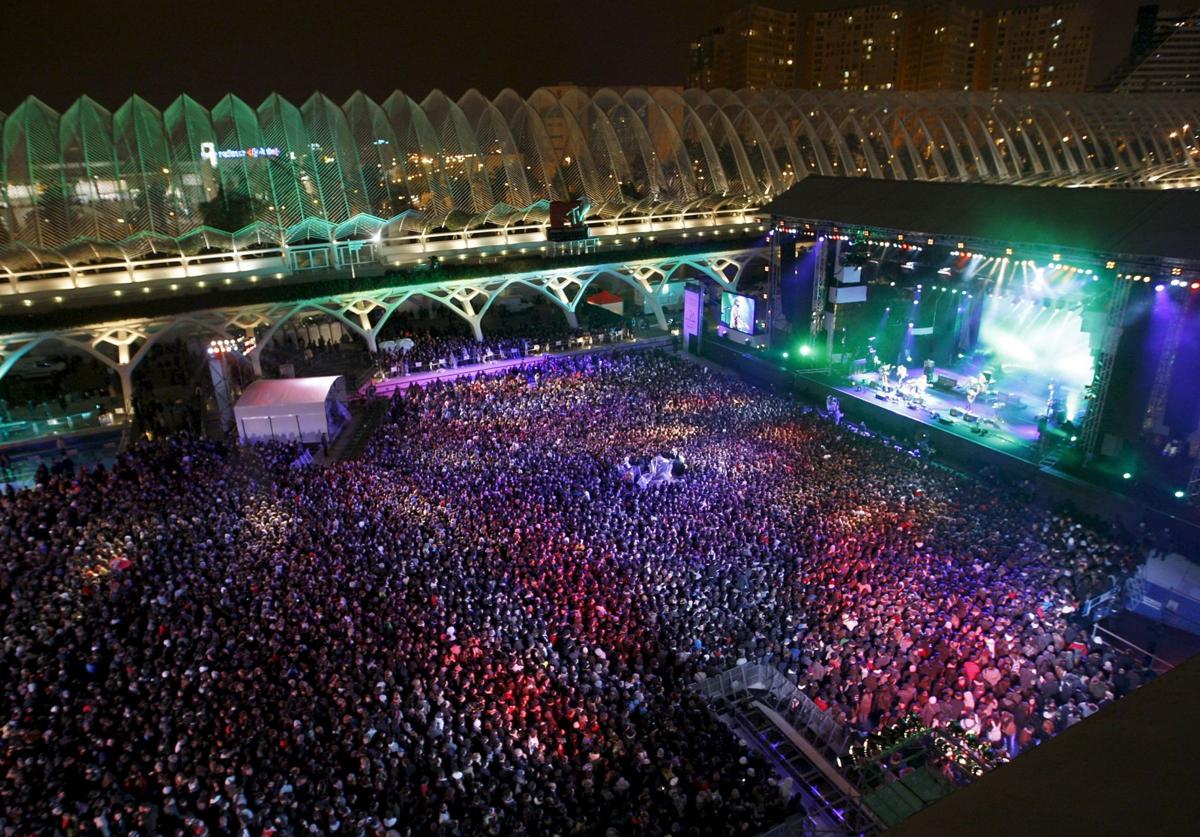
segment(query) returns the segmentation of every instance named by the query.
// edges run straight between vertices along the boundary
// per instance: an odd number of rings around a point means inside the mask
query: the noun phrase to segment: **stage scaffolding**
[[[1175,307],[1165,341],[1162,359],[1157,367],[1142,426],[1143,432],[1164,437],[1169,434],[1169,429],[1163,425],[1174,367],[1192,297],[1188,296],[1180,305]]]
[[[1113,368],[1122,335],[1132,282],[1125,280],[1117,279],[1109,302],[1102,345],[1097,355],[1092,387],[1093,397],[1085,416],[1081,434],[1081,448],[1086,458],[1091,459],[1095,454],[1102,424],[1102,419]]]

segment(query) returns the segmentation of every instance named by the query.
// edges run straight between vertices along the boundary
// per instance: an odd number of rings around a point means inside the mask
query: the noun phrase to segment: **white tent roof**
[[[254,382],[244,391],[235,407],[240,410],[248,408],[256,412],[276,412],[276,408],[289,408],[293,411],[305,405],[317,405],[322,409],[331,389],[341,376],[282,379],[261,379]]]

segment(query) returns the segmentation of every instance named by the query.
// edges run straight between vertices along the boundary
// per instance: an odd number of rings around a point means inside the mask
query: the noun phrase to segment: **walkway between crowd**
[[[492,375],[518,367],[542,364],[549,359],[580,355],[622,347],[669,347],[675,338],[656,329],[634,332],[632,340],[590,344],[580,348],[554,352],[548,352],[500,360],[493,360],[434,371],[387,377],[381,382],[365,381],[356,394],[361,397],[369,396],[373,392],[376,396],[389,397],[397,390],[402,390],[414,384],[424,386],[434,381],[451,381],[466,376],[471,376],[481,373]]]

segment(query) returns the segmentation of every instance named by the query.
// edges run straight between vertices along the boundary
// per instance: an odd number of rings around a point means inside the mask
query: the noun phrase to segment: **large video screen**
[[[751,335],[755,333],[755,300],[751,297],[723,291],[721,301],[721,323],[728,328],[746,334]]]

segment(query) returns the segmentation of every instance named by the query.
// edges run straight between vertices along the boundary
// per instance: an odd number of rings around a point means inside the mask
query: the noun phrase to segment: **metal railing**
[[[735,703],[748,697],[760,700],[780,713],[789,724],[799,731],[803,731],[838,760],[847,752],[850,742],[849,733],[826,712],[820,709],[796,684],[772,666],[759,663],[746,663],[707,678],[696,686],[710,701],[722,699]]]
[[[1166,660],[1139,646],[1130,640],[1096,623],[1092,630],[1092,638],[1093,642],[1125,648],[1127,652],[1135,652],[1147,658],[1151,663],[1149,667],[1160,674],[1164,673],[1174,668],[1173,664]],[[1105,635],[1108,639],[1103,638],[1101,634]]]
[[[62,263],[28,270],[11,270],[0,265],[0,295],[16,295],[81,288],[197,278],[246,273],[254,280],[281,279],[291,274],[289,250],[329,250],[325,269],[349,266],[339,259],[339,249],[361,242],[356,239],[315,244],[263,243],[250,249],[234,249],[188,255],[180,251],[144,256],[129,254],[123,259],[72,264],[64,257]],[[482,228],[434,232],[404,232],[394,235],[380,235],[365,242],[373,245],[370,262],[355,262],[355,267],[394,267],[409,258],[458,253],[464,260],[469,253],[500,249],[487,255],[508,256],[507,246],[523,247],[511,255],[529,252],[530,245],[537,245],[534,252],[545,252],[550,245],[546,238],[547,225],[541,223],[499,228]],[[703,237],[722,229],[742,227],[746,233],[763,226],[756,217],[754,209],[730,209],[595,220],[590,223],[592,236],[614,239],[609,244],[620,246],[625,242],[616,236],[664,233]]]

